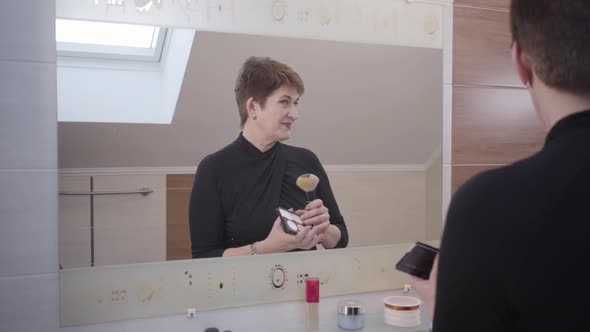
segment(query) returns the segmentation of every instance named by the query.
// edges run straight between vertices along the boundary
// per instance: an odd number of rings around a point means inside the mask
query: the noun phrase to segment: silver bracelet
[[[255,242],[250,245],[250,251],[251,255],[257,255],[260,253],[257,250],[256,246],[256,242]]]

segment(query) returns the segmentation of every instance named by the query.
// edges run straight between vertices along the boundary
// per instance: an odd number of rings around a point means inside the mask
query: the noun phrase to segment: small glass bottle
[[[365,315],[364,308],[361,302],[357,301],[343,301],[338,304],[338,313],[337,318],[338,326],[343,329],[350,330],[355,330],[362,329],[364,326]]]

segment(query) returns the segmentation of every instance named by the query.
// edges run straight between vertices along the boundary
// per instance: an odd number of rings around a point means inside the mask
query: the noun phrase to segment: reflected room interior
[[[442,178],[441,152],[442,130],[442,50],[436,49],[211,32],[163,27],[149,46],[161,48],[152,59],[111,58],[89,53],[83,55],[66,47],[58,52],[57,73],[58,96],[60,264],[63,269],[71,268],[177,260],[191,258],[188,218],[188,204],[197,164],[205,157],[235,140],[241,130],[233,89],[240,64],[249,56],[267,56],[288,64],[302,76],[306,90],[299,103],[299,119],[293,128],[292,138],[284,143],[310,149],[316,153],[326,170],[349,233],[349,248],[439,239],[441,234]]]

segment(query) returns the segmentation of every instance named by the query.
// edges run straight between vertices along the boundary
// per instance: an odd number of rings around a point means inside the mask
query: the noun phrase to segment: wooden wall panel
[[[193,185],[194,179],[194,174],[176,174],[172,175],[167,175],[167,188],[170,189],[191,189]]]
[[[509,10],[511,1],[509,0],[455,0],[455,5],[479,6],[483,7],[498,8]]]
[[[481,172],[491,169],[496,168],[497,166],[486,165],[488,166],[452,166],[452,193],[454,194],[460,186],[470,178],[475,175]]]
[[[166,260],[188,259],[191,258],[188,211],[190,196],[194,179],[194,175],[167,175],[166,214]]]
[[[534,110],[528,93],[520,81],[511,60],[511,38],[509,22],[509,14],[510,0],[455,0],[454,4],[453,35],[453,61],[452,156],[452,180],[451,187],[452,193],[472,175],[480,171],[506,164],[533,154],[542,147],[546,133]]]
[[[476,165],[487,164],[507,164],[535,153],[542,147],[546,133],[534,110],[527,90],[522,89],[501,89],[466,87],[455,87],[453,91],[453,98],[452,159],[454,165],[461,164]]]
[[[509,16],[508,12],[470,8],[456,6],[454,10],[453,69],[453,84],[469,85],[474,84],[491,85],[522,86],[511,61],[511,39],[509,25]]]

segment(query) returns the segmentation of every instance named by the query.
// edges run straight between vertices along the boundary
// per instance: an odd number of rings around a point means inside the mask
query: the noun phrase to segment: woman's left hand
[[[330,225],[330,217],[328,208],[324,206],[321,199],[316,199],[316,200],[309,202],[305,208],[305,210],[299,210],[295,212],[301,219],[305,225],[309,225],[316,229],[317,234],[323,234],[327,230]]]

